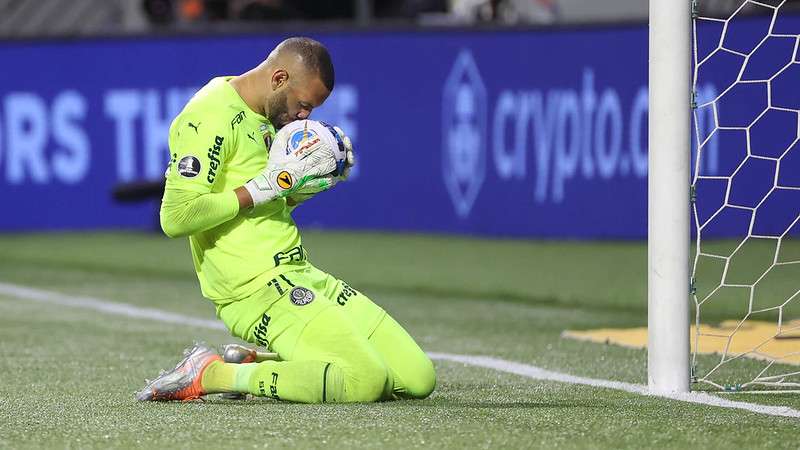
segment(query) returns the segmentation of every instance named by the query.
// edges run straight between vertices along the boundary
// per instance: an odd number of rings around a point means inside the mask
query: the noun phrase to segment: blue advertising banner
[[[486,32],[379,32],[314,34],[330,48],[336,68],[336,87],[329,100],[311,116],[342,126],[354,140],[359,164],[353,179],[299,207],[295,214],[299,224],[339,228],[464,233],[497,236],[564,238],[638,238],[647,235],[647,32],[644,26],[574,30]],[[242,73],[261,61],[283,36],[263,35],[0,43],[4,69],[0,74],[0,184],[6,204],[0,217],[0,230],[151,228],[156,224],[157,201],[136,205],[113,203],[110,192],[118,182],[161,179],[169,159],[166,143],[168,125],[194,91],[215,76]],[[716,134],[704,143],[703,173],[714,174],[731,164]],[[708,134],[716,128],[713,113],[698,108],[698,130]],[[713,98],[724,89],[713,80],[700,84],[702,98]],[[718,235],[730,233],[734,228],[721,226]],[[759,32],[756,20],[746,31]]]

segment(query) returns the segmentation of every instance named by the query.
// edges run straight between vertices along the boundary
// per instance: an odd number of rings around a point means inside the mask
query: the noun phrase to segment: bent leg
[[[402,326],[369,298],[346,283],[315,268],[315,278],[319,279],[318,288],[326,293],[354,324],[356,328],[369,342],[381,357],[390,374],[383,399],[400,398],[425,398],[433,391],[436,381],[435,371],[432,362]]]
[[[217,383],[209,381],[208,392],[246,392],[254,395],[305,403],[336,402],[365,402],[376,401],[383,397],[387,384],[387,371],[379,354],[345,314],[333,301],[311,286],[302,273],[292,273],[285,276],[284,281],[292,289],[281,289],[280,298],[269,306],[260,322],[252,325],[241,337],[250,342],[266,345],[280,356],[283,361],[268,361],[246,364],[221,364],[213,369],[209,377],[204,376],[203,382],[206,387],[206,380],[221,380]],[[307,296],[295,295],[306,293],[295,289],[308,290]]]
[[[420,399],[425,398],[433,392],[436,384],[436,376],[433,363],[401,325],[387,314],[369,338],[370,344],[378,351],[387,367],[392,381],[392,395],[396,398],[409,398]]]
[[[380,356],[389,372],[388,385],[384,393],[384,399],[399,398],[425,398],[431,393],[436,385],[436,375],[431,360],[402,326],[367,296],[351,287],[347,283],[325,274],[324,290],[331,299],[335,300],[337,307],[342,310],[353,323],[358,331],[367,338],[370,344]]]
[[[383,395],[387,377],[387,372],[380,357],[364,337],[359,334],[342,312],[331,306],[324,310],[306,325],[292,349],[284,349],[283,340],[279,336],[271,345],[278,353],[291,355],[286,361],[269,361],[240,365],[238,376],[246,380],[248,392],[254,395],[305,403],[340,402],[370,402],[379,400]]]

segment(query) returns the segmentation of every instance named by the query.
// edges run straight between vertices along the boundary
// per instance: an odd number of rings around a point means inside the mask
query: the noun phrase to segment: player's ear
[[[273,91],[283,86],[288,83],[289,76],[287,71],[283,69],[279,69],[272,73],[271,86]]]

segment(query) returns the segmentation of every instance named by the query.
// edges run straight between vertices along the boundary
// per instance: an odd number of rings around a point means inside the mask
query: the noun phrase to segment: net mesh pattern
[[[800,384],[800,242],[800,142],[800,17],[783,10],[785,1],[745,1],[727,17],[713,17],[693,13],[693,131],[692,204],[694,236],[691,292],[695,307],[692,334],[693,381],[713,389],[797,388]]]

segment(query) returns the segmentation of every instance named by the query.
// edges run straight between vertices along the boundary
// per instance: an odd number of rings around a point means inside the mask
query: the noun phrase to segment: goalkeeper
[[[198,91],[172,123],[169,136],[170,157],[160,215],[163,231],[170,237],[188,236],[193,260],[203,295],[215,303],[216,313],[233,335],[276,352],[281,360],[239,364],[227,363],[213,350],[200,344],[190,348],[177,366],[146,385],[137,395],[138,400],[192,400],[207,394],[237,392],[303,403],[340,402],[367,402],[399,398],[426,398],[435,386],[435,373],[431,361],[398,323],[362,293],[312,265],[291,214],[296,205],[344,180],[354,161],[350,141],[339,128],[333,129],[318,122],[306,121],[303,133],[275,132],[296,120],[303,120],[328,97],[334,85],[334,70],[328,51],[321,43],[307,38],[290,38],[280,43],[261,64],[240,76],[215,78]],[[309,155],[305,159],[289,158],[269,148],[300,150]],[[345,167],[337,167],[333,145],[347,152]]]

